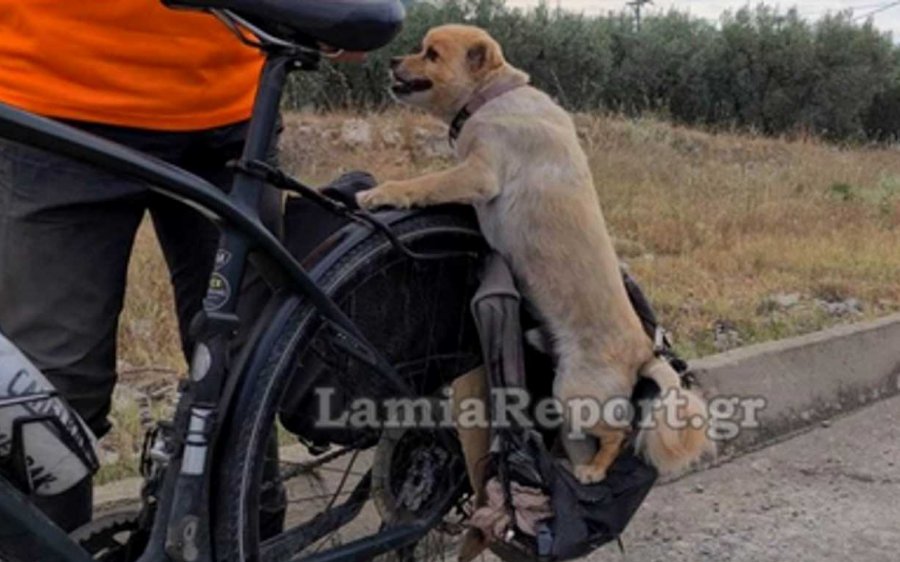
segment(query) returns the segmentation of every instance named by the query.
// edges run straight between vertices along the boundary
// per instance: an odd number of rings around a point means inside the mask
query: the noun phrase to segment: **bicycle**
[[[464,516],[468,479],[452,429],[319,428],[315,422],[317,406],[343,408],[357,398],[434,398],[451,380],[482,362],[476,333],[469,314],[469,301],[477,286],[479,262],[487,250],[471,209],[450,206],[425,210],[369,213],[354,208],[352,194],[362,180],[334,186],[323,195],[265,163],[287,76],[294,70],[315,71],[324,55],[319,43],[351,51],[369,51],[386,45],[400,29],[404,13],[398,0],[319,2],[306,0],[163,0],[169,7],[204,10],[221,19],[242,41],[264,52],[265,60],[248,135],[232,189],[227,195],[184,171],[54,121],[0,104],[0,136],[146,181],[155,190],[198,209],[219,225],[221,240],[204,307],[191,327],[198,344],[173,417],[148,435],[141,466],[145,480],[140,512],[113,515],[70,538],[46,519],[10,481],[0,475],[0,510],[5,528],[39,540],[40,550],[28,556],[39,561],[193,562],[369,559],[392,551],[402,559],[432,555],[426,538],[436,528],[447,529]],[[259,191],[266,184],[299,195],[288,208],[299,216],[314,216],[325,222],[298,248],[290,248],[260,224]],[[272,288],[272,298],[237,355],[230,353],[239,321],[237,288],[250,262]],[[301,487],[322,481],[336,489],[297,499],[294,481],[303,476]],[[327,403],[317,402],[316,389],[330,389]],[[276,532],[260,530],[272,518],[278,521]],[[313,509],[297,509],[302,502],[319,504]]]

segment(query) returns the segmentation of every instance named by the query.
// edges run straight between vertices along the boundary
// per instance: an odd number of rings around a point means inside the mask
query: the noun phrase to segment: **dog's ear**
[[[498,44],[492,41],[479,41],[467,49],[467,60],[471,73],[476,74],[495,69],[503,65],[503,56],[500,48]]]

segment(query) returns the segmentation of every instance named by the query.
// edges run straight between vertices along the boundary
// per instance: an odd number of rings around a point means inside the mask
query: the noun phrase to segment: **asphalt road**
[[[625,561],[656,562],[765,562],[769,561],[830,562],[895,562],[900,560],[900,398],[893,398],[873,405],[781,443],[720,466],[653,489],[623,537],[627,553],[623,556],[616,547],[606,547],[588,558],[591,562]]]

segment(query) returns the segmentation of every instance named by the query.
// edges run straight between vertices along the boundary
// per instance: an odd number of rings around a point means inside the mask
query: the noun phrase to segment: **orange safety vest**
[[[237,122],[249,118],[262,61],[259,52],[240,43],[223,24],[208,14],[168,9],[157,0],[0,0],[0,101],[45,116],[140,128],[174,131],[200,130]]]

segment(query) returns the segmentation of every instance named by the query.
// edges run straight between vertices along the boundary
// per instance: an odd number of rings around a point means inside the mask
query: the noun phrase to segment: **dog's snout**
[[[402,57],[392,57],[390,60],[390,67],[393,71],[394,70],[400,65],[402,61]]]

